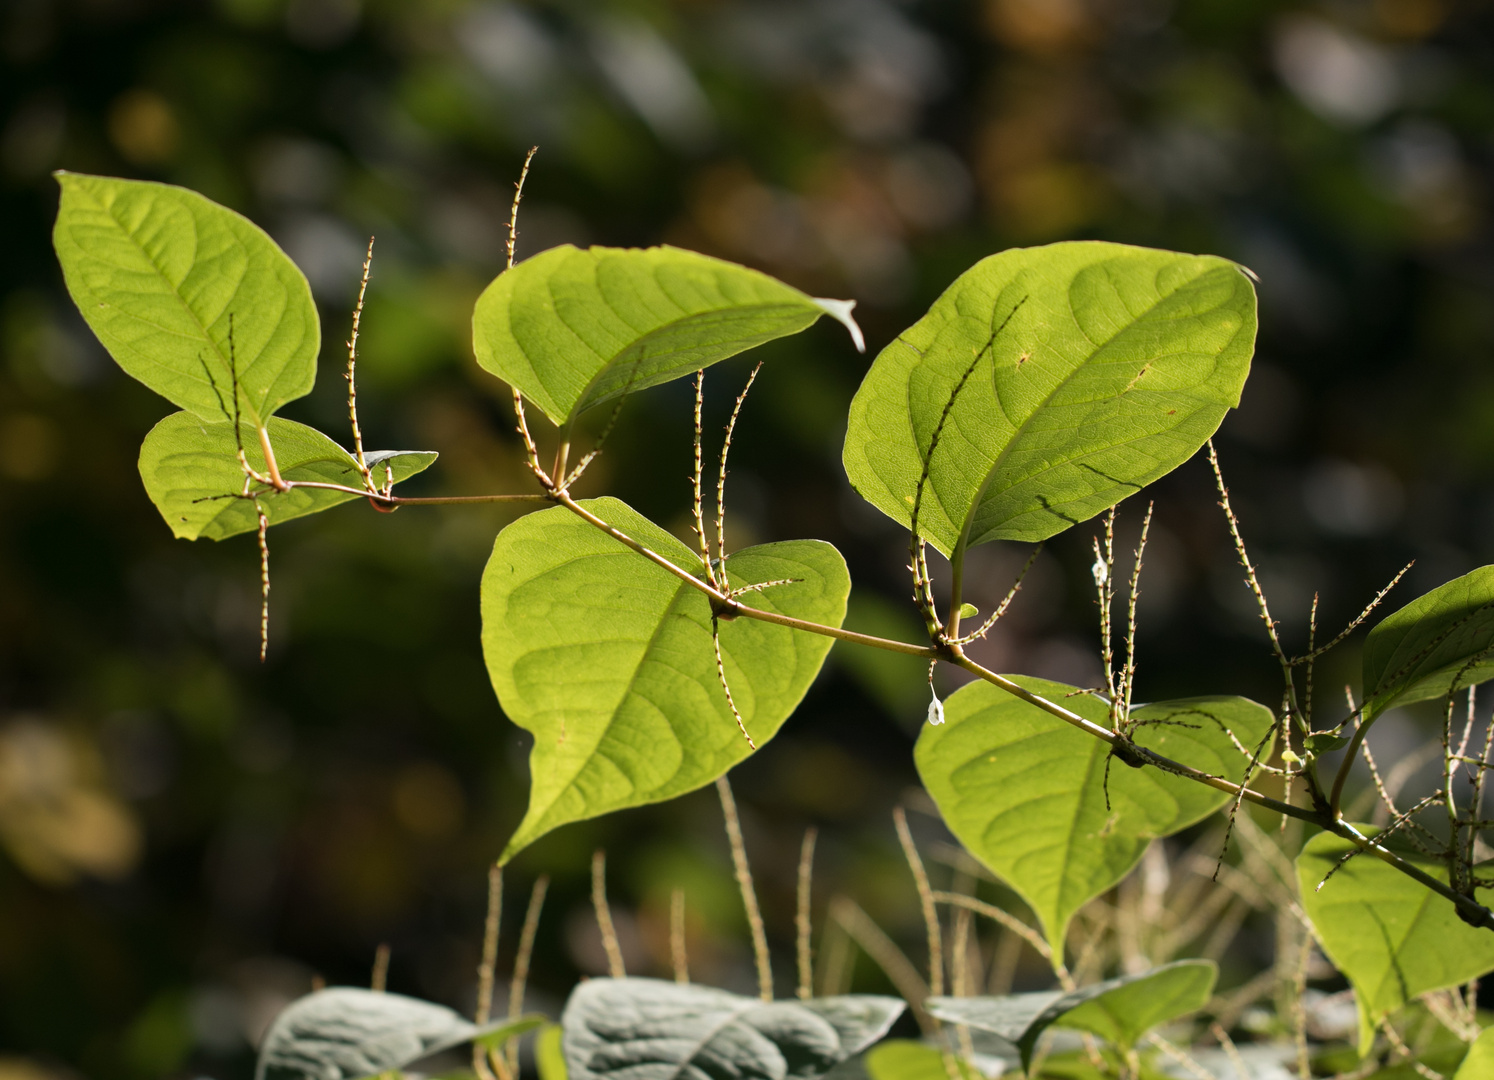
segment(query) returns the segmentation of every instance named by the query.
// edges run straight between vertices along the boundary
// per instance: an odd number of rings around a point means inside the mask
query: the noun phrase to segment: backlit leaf
[[[670,247],[627,249],[562,245],[530,258],[498,276],[480,296],[474,315],[474,352],[480,365],[519,390],[558,425],[588,408],[629,392],[676,379],[773,339],[802,331],[827,313],[845,323],[860,340],[846,302],[815,299],[763,273],[697,253]]]
[[[1222,806],[1229,795],[1205,785],[1152,768],[1134,769],[1114,761],[1109,774],[1109,809],[1103,785],[1108,745],[986,682],[974,682],[944,700],[945,724],[923,728],[914,753],[919,773],[949,827],[971,853],[1015,889],[1035,911],[1058,958],[1070,918],[1079,907],[1120,881],[1140,859],[1151,840],[1181,830]],[[1213,697],[1158,703],[1134,708],[1135,742],[1189,766],[1239,781],[1248,762],[1229,734],[1252,751],[1271,726],[1272,714],[1262,706],[1239,697]],[[1019,684],[1097,723],[1108,724],[1107,703],[1066,685],[1015,675]]]
[[[678,1080],[682,1077],[729,1076],[774,1080],[813,1080],[881,1037],[906,1007],[898,998],[856,995],[768,1003],[708,987],[641,978],[598,978],[581,983],[572,993],[562,1016],[564,1055],[570,1080]]]
[[[1254,288],[1240,270],[1225,259],[1085,241],[1011,250],[984,259],[958,278],[923,317],[879,354],[852,403],[843,459],[849,479],[863,497],[899,523],[910,523],[916,487],[934,432],[963,377],[932,461],[920,511],[919,532],[948,555],[964,531],[969,546],[996,539],[1040,541],[1102,511],[1188,460],[1217,428],[1229,408],[1237,406],[1252,355],[1256,325]]]
[[[1374,856],[1362,854],[1349,859],[1328,879],[1328,874],[1356,845],[1331,833],[1321,833],[1309,841],[1296,861],[1304,906],[1325,954],[1353,985],[1360,1014],[1360,1054],[1369,1052],[1379,1020],[1425,992],[1464,983],[1494,970],[1494,933],[1469,926],[1460,919],[1453,904]],[[1447,881],[1445,864],[1406,852],[1398,853],[1438,880]],[[1371,836],[1378,830],[1360,825],[1360,831]]]
[[[1367,715],[1373,718],[1394,703],[1406,704],[1443,696],[1455,685],[1460,689],[1494,678],[1494,566],[1485,566],[1448,582],[1406,605],[1380,622],[1367,637],[1363,654],[1363,680]]]
[[[562,824],[629,807],[666,800],[710,783],[752,752],[736,724],[719,681],[711,638],[711,612],[704,595],[561,506],[520,518],[498,534],[481,586],[484,657],[502,708],[512,721],[532,733],[530,808],[502,856],[505,861],[541,835]],[[759,747],[771,739],[802,698],[829,653],[830,638],[741,618],[720,624],[721,647],[729,683],[745,724]],[[839,627],[851,583],[843,560],[830,544],[805,539],[757,546],[730,555],[725,565],[732,585],[791,580],[749,595],[752,606]],[[622,503],[611,498],[583,502],[590,511],[682,568],[700,569],[699,555]]]
[[[1490,1077],[1494,1077],[1494,1026],[1485,1029],[1470,1047],[1453,1080],[1486,1080]]]
[[[283,404],[306,394],[312,387],[320,344],[320,324],[305,277],[278,246],[252,222],[194,192],[165,184],[59,172],[62,195],[53,240],[70,294],[95,334],[125,371],[178,406],[209,422],[232,420],[234,384],[238,380],[240,419],[259,427]],[[233,348],[228,340],[232,315]]]
[[[139,467],[146,491],[177,538],[217,540],[258,529],[257,507],[262,508],[272,525],[323,510],[361,496],[332,490],[301,488],[280,492],[254,485],[251,490],[264,492],[252,500],[239,497],[245,489],[245,475],[239,462],[232,423],[205,423],[189,412],[178,412],[163,419],[148,433],[141,448]],[[266,429],[284,480],[329,483],[361,489],[363,482],[353,455],[316,429],[277,417],[269,419]],[[424,470],[437,458],[435,452],[397,451],[365,454],[377,483],[384,483],[386,465],[397,482]],[[266,464],[257,431],[245,423],[241,428],[242,444],[249,464],[263,475]]]

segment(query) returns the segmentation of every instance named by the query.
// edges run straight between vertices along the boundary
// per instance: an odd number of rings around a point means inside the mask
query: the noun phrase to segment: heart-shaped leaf
[[[869,995],[852,995],[796,1001],[765,1002],[707,987],[640,978],[602,978],[585,981],[573,991],[562,1015],[564,1053],[569,1080],[679,1080],[683,1077],[720,1076],[751,1077],[761,1080],[812,1080],[881,1037],[906,1007],[900,999]]]
[[[996,539],[1040,541],[1117,503],[1192,457],[1239,399],[1253,350],[1256,325],[1254,289],[1238,267],[1223,259],[1087,241],[1011,250],[984,259],[958,278],[923,317],[879,354],[852,402],[843,462],[857,492],[896,521],[908,525],[924,460],[948,407],[920,509],[919,532],[943,552]]]
[[[474,353],[480,365],[520,391],[558,425],[588,408],[636,390],[676,379],[768,341],[804,330],[826,313],[846,324],[859,344],[861,334],[851,319],[849,302],[815,299],[765,274],[726,261],[675,248],[624,249],[562,245],[539,254],[500,274],[479,297],[474,316]]]
[[[274,525],[358,498],[351,493],[312,488],[293,488],[287,492],[266,491],[252,499],[242,498],[246,478],[237,456],[238,447],[231,423],[205,423],[192,413],[180,411],[163,419],[147,434],[138,464],[147,493],[177,538],[217,540],[258,529],[257,505]],[[330,483],[360,488],[363,482],[353,455],[316,429],[275,416],[265,426],[284,480]],[[437,458],[435,452],[387,451],[364,454],[379,484],[386,481],[386,466],[396,483],[424,470]],[[251,466],[263,474],[265,462],[257,431],[243,423],[241,431],[243,449]]]
[[[1463,689],[1494,677],[1494,584],[1494,566],[1485,566],[1448,582],[1386,617],[1368,634],[1363,653],[1363,683],[1366,699],[1366,715],[1372,719],[1394,703],[1405,704],[1444,696],[1450,689]]]
[[[240,420],[259,427],[283,404],[311,391],[320,344],[320,323],[305,276],[264,232],[248,220],[192,191],[164,184],[58,172],[62,195],[53,240],[70,294],[95,334],[126,373],[207,422],[232,420],[236,382]]]
[[[703,594],[561,506],[520,518],[499,533],[481,585],[484,656],[504,713],[536,737],[530,759],[532,783],[528,812],[501,857],[505,862],[539,836],[566,823],[674,797],[712,782],[751,753],[721,688],[711,637],[711,610]],[[829,651],[831,639],[745,618],[720,623],[721,651],[729,683],[747,730],[759,747],[772,738],[805,694]],[[851,584],[841,555],[826,542],[804,540],[761,545],[732,554],[725,564],[732,586],[789,581],[749,595],[753,606],[839,627]],[[615,498],[583,502],[591,512],[682,568],[700,568],[700,556]]]
[[[944,702],[945,724],[923,728],[914,753],[920,776],[947,824],[968,850],[1017,891],[1037,915],[1059,961],[1069,920],[1079,907],[1117,883],[1134,867],[1153,838],[1167,836],[1203,818],[1229,800],[1227,793],[1153,768],[1133,769],[1117,763],[1109,771],[1109,808],[1103,782],[1108,751],[1106,744],[988,683],[976,682],[961,688]],[[1263,706],[1239,697],[1213,697],[1144,705],[1133,709],[1135,742],[1190,766],[1239,781],[1248,762],[1235,740],[1252,750],[1271,727],[1273,715]],[[1097,723],[1108,724],[1107,703],[1065,685],[1014,675],[1019,684]]]
[[[1217,964],[1207,960],[1183,960],[1135,974],[1125,975],[1062,994],[1043,993],[991,998],[929,998],[926,1006],[931,1014],[944,1020],[986,1030],[1014,1042],[1020,1052],[1024,1069],[1029,1065],[1039,1037],[1050,1025],[1091,1032],[1126,1052],[1149,1030],[1198,1010],[1209,1000],[1218,974]]]
[[[987,1075],[970,1062],[925,1043],[903,1039],[889,1039],[880,1043],[857,1059],[861,1066],[859,1080],[983,1080]],[[838,1068],[830,1080],[836,1080],[841,1075]]]
[[[356,1080],[399,1068],[439,1051],[477,1038],[486,1045],[495,1046],[544,1022],[543,1016],[528,1016],[515,1021],[502,1021],[480,1028],[446,1007],[401,995],[354,988],[339,987],[318,991],[290,1003],[273,1021],[261,1044],[255,1080]]]
[[[1303,903],[1324,952],[1353,985],[1359,1009],[1361,1055],[1369,1052],[1379,1020],[1425,992],[1464,983],[1494,970],[1494,933],[1467,925],[1458,916],[1452,903],[1372,855],[1356,855],[1334,871],[1344,856],[1357,848],[1351,841],[1326,832],[1311,838],[1296,860]],[[1409,852],[1397,852],[1430,875],[1446,882],[1446,866]],[[1359,826],[1364,835],[1374,835],[1377,829]]]

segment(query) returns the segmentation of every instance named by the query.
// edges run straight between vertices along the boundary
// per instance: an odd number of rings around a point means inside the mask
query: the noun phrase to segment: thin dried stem
[[[269,603],[270,589],[269,550],[267,539],[269,520],[263,509],[256,504],[258,527],[257,533],[260,558],[261,605],[259,658],[261,663],[266,662],[268,641]]]
[[[361,430],[358,419],[355,375],[357,346],[366,293],[370,275],[374,238],[371,235],[362,269],[362,274],[352,319],[351,333],[347,344],[348,354],[346,371],[344,377],[348,385],[348,410],[354,447],[354,455],[360,472],[369,491],[374,492],[377,488],[365,459]]]
[[[811,909],[813,860],[817,837],[817,829],[812,826],[806,829],[802,843],[797,877],[796,914],[796,951],[798,982],[798,998],[806,1000],[812,997],[812,976],[813,970]]]
[[[1115,680],[1113,656],[1113,633],[1111,619],[1114,590],[1114,525],[1117,512],[1116,507],[1110,507],[1104,519],[1104,545],[1097,536],[1092,542],[1095,558],[1092,570],[1097,592],[1097,601],[1100,613],[1101,653],[1106,679],[1106,692],[1111,704],[1112,728],[1116,727],[1116,709],[1119,696]]]
[[[1313,684],[1315,664],[1313,659],[1307,659],[1306,666],[1303,699],[1303,705],[1307,727],[1312,729],[1313,691]],[[1319,594],[1314,592],[1310,608],[1309,621],[1308,656],[1313,657],[1316,638],[1319,601]]]
[[[746,397],[752,386],[762,366],[761,360],[753,368],[741,392],[737,397],[727,425],[720,455],[716,491],[716,502],[715,525],[717,556],[724,566],[726,556],[724,540],[725,514],[724,496],[727,471],[727,463],[736,424]]]
[[[1428,1080],[1446,1080],[1444,1074],[1427,1066],[1416,1058],[1414,1051],[1407,1045],[1388,1017],[1381,1019],[1380,1028],[1392,1045],[1398,1055],[1404,1058],[1409,1066],[1420,1076]]]
[[[489,868],[488,883],[488,900],[481,957],[478,969],[477,1001],[473,1021],[480,1027],[486,1024],[490,1018],[502,903],[502,866],[496,863]],[[488,1055],[475,1045],[472,1049],[472,1065],[480,1080],[492,1080],[493,1074]]]
[[[1051,962],[1053,958],[1052,949],[1044,938],[1034,929],[1001,908],[964,894],[941,891],[935,891],[932,895],[936,902],[964,908],[991,919],[1027,944],[1045,960]],[[1059,964],[1061,983],[1067,978],[1067,971]]]
[[[713,615],[712,624],[712,640],[719,681],[725,695],[727,703],[740,732],[750,748],[755,751],[758,747],[746,728],[745,722],[735,702],[726,674],[720,642],[719,621]]]
[[[605,850],[599,849],[594,852],[592,863],[592,885],[591,896],[595,915],[608,963],[609,975],[614,978],[624,978],[626,974],[622,952],[615,928],[606,892]]]
[[[371,975],[370,989],[376,992],[384,992],[386,989],[391,952],[390,947],[387,943],[382,943],[377,947]]]
[[[822,941],[820,989],[821,996],[836,996],[849,991],[854,974],[854,951],[856,947],[852,939],[842,926],[832,918],[826,925]]]
[[[539,921],[549,884],[549,876],[541,874],[534,882],[529,903],[523,924],[510,985],[508,1019],[515,1020],[521,1016],[527,987],[527,982]],[[511,1039],[504,1048],[509,1071],[516,1076],[519,1071],[519,1045],[517,1039]]]
[[[1205,1069],[1181,1048],[1167,1040],[1158,1034],[1154,1032],[1148,1035],[1148,1040],[1168,1057],[1180,1064],[1190,1075],[1201,1080],[1215,1080],[1214,1075]]]
[[[856,944],[880,967],[902,996],[908,1001],[915,1018],[926,1035],[935,1033],[938,1025],[925,1010],[924,1003],[929,994],[929,989],[916,968],[892,940],[861,907],[847,897],[837,897],[831,902],[830,915]]]
[[[1123,686],[1123,703],[1121,717],[1129,726],[1129,719],[1136,667],[1135,642],[1139,593],[1139,578],[1143,563],[1143,557],[1155,503],[1149,502],[1142,524],[1137,546],[1134,552],[1134,562],[1128,585],[1128,615],[1126,645],[1126,661],[1122,676]]]
[[[684,985],[689,983],[689,975],[686,930],[685,892],[681,887],[675,887],[671,893],[670,946],[671,962],[674,981],[678,984]]]
[[[1382,588],[1370,602],[1342,631],[1326,644],[1319,647],[1310,646],[1307,653],[1292,660],[1293,665],[1308,663],[1331,650],[1344,640],[1363,623],[1414,565],[1416,560],[1412,560],[1395,575],[1387,585]]]
[[[770,958],[763,921],[758,904],[736,805],[729,782],[724,775],[717,779],[716,786],[721,804],[736,875],[751,933],[761,1001],[773,1001],[773,987]]]
[[[694,382],[692,495],[693,531],[696,535],[701,561],[706,579],[718,589],[722,587],[716,577],[703,517],[702,478],[702,434],[703,380],[704,374],[703,370],[697,370]]]
[[[941,928],[932,888],[925,868],[912,837],[903,807],[894,807],[893,816],[898,838],[916,885],[926,929],[929,958],[929,993],[934,996],[942,996],[944,987],[943,950]]]
[[[531,147],[526,155],[519,177],[515,184],[515,194],[511,206],[511,211],[507,229],[506,258],[506,268],[511,269],[514,263],[517,234],[517,219],[525,182],[529,172],[531,163],[538,150],[537,145]]]

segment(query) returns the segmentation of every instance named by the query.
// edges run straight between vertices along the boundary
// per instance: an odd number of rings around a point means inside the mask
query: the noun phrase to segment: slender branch
[[[724,692],[727,703],[740,732],[751,750],[756,751],[757,745],[748,731],[740,711],[736,703],[726,674],[720,641],[719,620],[713,616],[712,623],[712,642],[719,682]]]
[[[348,385],[348,409],[353,441],[355,458],[368,490],[374,493],[377,489],[366,461],[357,411],[357,399],[355,377],[357,346],[366,293],[370,276],[374,237],[370,236],[353,314],[350,337],[347,343],[348,352],[347,367],[344,377]]]
[[[385,992],[387,988],[387,980],[391,953],[390,946],[386,943],[381,943],[376,950],[375,958],[371,974],[370,989],[376,992]]]
[[[531,163],[538,150],[538,145],[532,146],[526,155],[519,177],[515,184],[515,194],[511,206],[511,211],[507,229],[506,258],[506,268],[511,270],[514,264],[517,233],[516,225],[524,186],[529,172]]]
[[[797,878],[796,913],[796,952],[798,983],[797,996],[804,1001],[812,997],[811,891],[813,858],[817,839],[817,829],[812,826],[806,830],[802,844]]]
[[[735,428],[744,402],[762,367],[762,361],[758,361],[753,368],[741,392],[737,397],[727,425],[720,455],[716,491],[716,506],[715,523],[717,558],[724,564],[726,558],[724,533],[725,521],[725,505],[724,498],[728,456],[731,448]]]
[[[626,974],[623,958],[606,893],[605,850],[599,849],[594,852],[592,863],[592,887],[591,896],[595,914],[608,964],[609,975],[614,978],[624,978]]]
[[[480,1026],[487,1023],[491,1013],[492,992],[497,953],[502,901],[502,865],[495,864],[489,868],[488,883],[488,903],[485,921],[481,958],[478,970],[478,990],[474,1022]]]
[[[693,532],[696,537],[703,569],[707,580],[718,589],[723,589],[723,584],[717,580],[703,517],[702,476],[702,441],[703,379],[704,373],[703,369],[696,372],[694,384],[693,439],[692,500]]]
[[[1019,591],[1028,573],[1043,549],[1043,544],[1039,543],[1032,552],[1011,587],[988,619],[975,631],[956,639],[956,643],[963,645],[984,637],[1004,615]]]
[[[1386,586],[1382,588],[1364,609],[1347,625],[1343,631],[1326,644],[1315,648],[1310,645],[1307,653],[1292,660],[1293,665],[1303,664],[1311,661],[1331,650],[1345,639],[1360,626],[1415,564],[1413,559],[1396,574]]]
[[[688,956],[687,951],[684,889],[675,886],[671,894],[670,940],[671,963],[675,983],[683,985],[689,984]]]
[[[892,940],[862,908],[849,898],[838,897],[831,902],[830,914],[852,940],[877,963],[909,1005],[924,1034],[933,1034],[938,1026],[925,1009],[925,999],[929,996],[927,987],[917,969]]]
[[[773,1001],[773,986],[770,960],[763,920],[759,909],[736,806],[729,782],[724,774],[716,780],[716,786],[721,804],[736,874],[751,932],[761,1000],[769,1002]]]
[[[268,517],[262,508],[256,503],[257,519],[257,533],[260,556],[261,598],[260,641],[259,659],[262,664],[266,661],[268,642],[269,603],[270,589],[269,550],[267,541]]]
[[[903,808],[899,806],[894,808],[893,815],[899,841],[915,881],[926,929],[929,958],[929,993],[934,996],[941,996],[943,992],[943,950],[941,928],[932,890],[924,865],[911,835]]]
[[[549,876],[542,874],[535,880],[522,928],[511,981],[508,1014],[509,1021],[516,1020],[522,1013],[532,955],[539,921],[549,884]],[[509,1071],[516,1076],[519,1072],[518,1043],[516,1039],[510,1041],[505,1049]]]
[[[1142,524],[1138,544],[1134,551],[1134,562],[1128,586],[1128,619],[1125,645],[1126,659],[1122,674],[1123,689],[1122,704],[1122,717],[1128,725],[1133,692],[1136,667],[1135,643],[1139,594],[1139,579],[1155,503],[1149,502]]]

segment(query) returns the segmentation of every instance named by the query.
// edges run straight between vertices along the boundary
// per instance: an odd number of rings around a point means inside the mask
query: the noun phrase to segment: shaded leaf
[[[254,499],[240,498],[245,482],[231,423],[204,423],[190,412],[178,412],[163,419],[147,435],[141,447],[139,470],[148,495],[178,539],[219,539],[258,529],[256,502],[274,525],[361,497],[350,493],[308,488],[265,492]],[[283,478],[289,481],[323,482],[361,488],[362,479],[353,456],[317,429],[278,417],[269,419],[266,429]],[[375,480],[382,483],[386,465],[397,482],[424,470],[437,459],[435,452],[390,451],[364,455],[371,466],[377,461]],[[246,424],[241,426],[243,447],[250,465],[263,474],[265,461],[256,430]]]
[[[1494,568],[1487,565],[1446,583],[1386,617],[1368,634],[1363,653],[1363,684],[1366,696],[1365,715],[1372,719],[1394,703],[1406,704],[1443,696],[1455,685],[1459,690],[1494,677]]]
[[[234,371],[238,380],[241,420],[261,426],[280,406],[311,391],[320,344],[320,322],[304,275],[264,232],[247,219],[189,190],[164,184],[58,172],[62,195],[53,240],[70,294],[95,334],[126,372],[180,407],[209,422],[232,420]],[[233,357],[229,345],[230,315],[233,319]]]
[[[1057,957],[1061,957],[1068,921],[1079,907],[1120,881],[1140,859],[1151,839],[1172,834],[1224,805],[1229,795],[1193,781],[1150,768],[1133,769],[1115,762],[1109,773],[1109,809],[1103,784],[1108,748],[1103,742],[989,684],[976,681],[944,700],[945,724],[923,728],[914,753],[920,776],[947,824],[968,850],[1016,890],[1038,916]],[[1242,697],[1215,697],[1151,704],[1134,708],[1135,742],[1184,764],[1238,781],[1248,762],[1228,734],[1252,750],[1273,724],[1271,711]],[[1072,687],[1023,676],[1012,677],[1023,686],[1095,722],[1108,725],[1107,703]]]
[[[564,1055],[570,1080],[599,1080],[622,1076],[632,1080],[698,1080],[721,1075],[768,1080],[812,1080],[881,1037],[906,1007],[899,998],[859,995],[766,1003],[707,987],[640,978],[597,978],[581,983],[572,993],[562,1016]]]
[[[773,339],[802,331],[826,313],[846,323],[859,340],[846,302],[817,300],[756,270],[673,247],[626,249],[562,245],[539,254],[500,274],[479,297],[474,316],[474,351],[479,365],[521,391],[557,425],[595,405],[629,392],[673,380]]]
[[[482,1031],[505,1038],[542,1022],[542,1018],[527,1018],[521,1023],[503,1021],[482,1030],[449,1008],[401,995],[354,988],[339,987],[318,991],[294,1001],[278,1014],[261,1043],[255,1080],[354,1080],[401,1068],[428,1055],[473,1039]]]
[[[990,998],[928,998],[927,1011],[940,1019],[986,1030],[1016,1043],[1024,1069],[1029,1065],[1039,1037],[1052,1025],[1094,1033],[1124,1051],[1131,1049],[1142,1035],[1158,1026],[1198,1010],[1208,1001],[1218,974],[1217,965],[1208,960],[1185,960],[1163,965],[1141,973],[1121,976],[1062,994],[1042,993]]]
[[[484,657],[500,703],[510,720],[534,734],[529,810],[501,857],[506,861],[541,835],[562,824],[671,798],[710,783],[750,754],[720,685],[711,639],[711,608],[702,593],[559,506],[526,516],[504,528],[495,542],[481,585]],[[772,738],[802,698],[829,653],[830,639],[745,618],[719,624],[722,654],[733,695],[748,730],[759,747]],[[830,544],[807,540],[761,545],[732,554],[725,565],[733,586],[788,579],[793,582],[750,594],[754,606],[838,627],[851,585],[843,559]],[[682,568],[700,568],[699,555],[616,499],[596,499],[582,505]]]
[[[856,491],[897,522],[909,525],[917,482],[935,430],[965,372],[969,371],[931,460],[918,531],[948,556],[964,530],[970,546],[994,539],[1040,541],[1096,514],[1180,465],[1195,453],[1239,400],[1253,349],[1256,325],[1254,288],[1229,261],[1085,240],[1008,251],[986,258],[958,278],[923,317],[879,354],[852,403],[842,460]]]
[[[1330,833],[1320,833],[1308,842],[1296,860],[1303,903],[1323,951],[1354,987],[1360,1018],[1360,1054],[1369,1052],[1379,1020],[1425,992],[1464,983],[1494,970],[1494,933],[1467,925],[1457,915],[1453,904],[1379,859],[1361,854],[1346,862],[1318,889],[1326,877],[1355,844]],[[1447,881],[1445,865],[1407,852],[1399,853],[1437,880]],[[1379,831],[1368,826],[1357,826],[1367,836]]]

